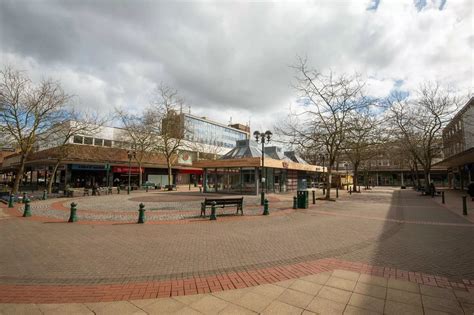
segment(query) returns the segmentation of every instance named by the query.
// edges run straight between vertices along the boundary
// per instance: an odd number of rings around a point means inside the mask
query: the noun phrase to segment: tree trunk
[[[357,188],[359,183],[358,182],[358,174],[359,162],[355,162],[357,163],[354,163],[353,178],[353,192],[357,192],[358,191]]]
[[[58,160],[55,165],[53,169],[53,171],[51,176],[48,182],[48,185],[47,190],[48,194],[51,194],[52,190],[52,186],[57,170],[59,167],[61,161],[59,160]]]
[[[169,157],[167,157],[168,176],[168,190],[172,190],[172,171],[171,158]]]
[[[142,175],[142,162],[137,160],[139,171],[138,169],[139,173],[139,190],[142,187],[143,183],[142,178],[143,180]]]
[[[328,166],[327,169],[327,176],[325,180],[326,190],[325,200],[326,199],[330,199],[331,182],[332,174],[332,166]]]
[[[23,178],[23,174],[25,165],[26,157],[25,155],[22,155],[20,159],[20,164],[17,170],[15,178],[14,183],[12,190],[13,195],[14,194],[18,193],[19,189],[19,186],[20,182]]]

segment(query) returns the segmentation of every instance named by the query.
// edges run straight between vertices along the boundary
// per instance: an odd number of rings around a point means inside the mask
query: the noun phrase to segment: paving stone
[[[359,281],[354,289],[354,292],[357,293],[371,296],[382,299],[385,299],[387,289],[384,287],[373,285],[368,284],[360,282]]]
[[[219,314],[232,315],[252,315],[257,314],[257,313],[240,306],[232,304],[229,304],[228,306],[221,311],[220,310]]]
[[[295,315],[299,315],[302,313],[303,309],[284,303],[280,301],[276,300],[271,303],[261,314],[279,314],[283,315],[287,314],[289,315],[293,314]]]
[[[344,311],[344,315],[372,315],[383,314],[378,312],[377,312],[353,306],[354,305],[347,305]]]
[[[204,295],[202,298],[197,301],[196,301],[188,306],[202,313],[207,314],[218,314],[218,313],[229,305],[229,303],[212,295]]]
[[[450,315],[450,313],[440,311],[429,309],[425,309],[424,311],[424,315]]]
[[[338,303],[332,300],[325,299],[321,297],[318,296],[313,299],[307,307],[307,310],[320,314],[324,315],[325,314],[343,314],[343,312],[346,306],[346,304]]]
[[[286,288],[290,287],[296,280],[297,279],[290,279],[288,280],[282,281],[274,283],[275,285],[280,286]]]
[[[359,273],[350,271],[342,270],[341,270],[338,269],[333,271],[332,276],[336,277],[353,281],[357,281],[358,280],[360,275]]]
[[[466,315],[467,314],[474,314],[474,304],[466,303],[461,303],[461,305]]]
[[[348,291],[353,291],[354,288],[356,284],[356,281],[343,279],[332,276],[333,277],[330,277],[326,283],[326,286],[334,287],[340,289],[342,289]]]
[[[352,293],[351,292],[335,288],[325,286],[325,287],[322,288],[318,294],[318,297],[331,300],[339,303],[346,304],[347,304],[349,300]]]
[[[162,314],[173,313],[178,311],[186,307],[186,304],[180,302],[172,298],[164,298],[162,299],[155,299],[151,301],[155,301],[154,302],[139,308],[141,308],[144,311],[149,314]]]
[[[387,287],[388,279],[386,278],[375,276],[371,275],[361,274],[358,280],[358,282],[359,282],[372,285]]]
[[[389,315],[423,315],[423,309],[421,305],[417,305],[407,304],[399,302],[387,300],[386,299],[385,304],[384,314]]]
[[[454,293],[459,301],[463,303],[467,303],[474,304],[474,292],[470,292],[458,290],[454,290]]]
[[[43,313],[45,315],[53,315],[74,314],[79,315],[94,314],[92,311],[83,304],[77,303],[71,303],[67,304],[39,304],[38,306]]]
[[[446,288],[440,288],[432,286],[424,285],[420,285],[421,294],[424,295],[439,297],[449,299],[456,299],[456,297],[452,289]]]
[[[420,292],[418,284],[412,282],[390,278],[387,285],[390,288],[405,291],[416,293]]]
[[[306,293],[314,296],[317,295],[319,291],[322,287],[322,285],[315,283],[307,281],[301,280],[296,280],[289,288],[291,289]]]
[[[112,302],[90,303],[85,303],[86,306],[96,314],[102,314],[106,315],[109,314],[113,315],[118,314],[147,314],[136,306],[129,302],[125,301],[119,301],[117,302]]]
[[[302,277],[299,279],[303,280],[316,283],[323,285],[324,285],[331,276],[331,273],[327,272],[325,273],[321,273],[313,275]]]
[[[201,299],[204,296],[201,294],[195,294],[191,295],[175,296],[172,298],[184,304],[189,305]]]
[[[403,303],[421,306],[422,304],[421,295],[416,293],[411,292],[392,289],[389,288],[387,291],[387,300],[395,301]]]
[[[237,300],[233,302],[235,304],[246,308],[258,313],[263,311],[273,300],[273,299],[251,292],[247,293]]]
[[[245,289],[228,290],[217,292],[211,293],[215,296],[219,298],[229,302],[233,302],[237,300],[246,294],[252,291],[249,287]]]
[[[350,296],[349,304],[357,307],[373,311],[380,313],[382,313],[384,309],[384,299],[380,299],[370,296],[364,295],[357,293],[353,293],[351,297]]]
[[[202,315],[203,313],[197,311],[188,306],[185,307],[171,314],[182,315]]]
[[[309,311],[308,310],[304,310],[302,313],[302,315],[313,315],[317,313]]]
[[[285,291],[285,288],[271,284],[264,284],[266,285],[261,285],[257,286],[252,289],[252,292],[259,294],[275,299]]]
[[[32,314],[30,315],[42,314],[42,313],[38,305],[34,304],[0,304],[0,314],[6,314],[4,315],[15,314]]]
[[[298,291],[297,291],[290,289],[286,289],[278,298],[278,300],[285,303],[301,308],[305,308],[311,301],[314,297],[314,296],[309,294]]]
[[[422,298],[423,306],[425,310],[428,309],[446,312],[456,314],[462,314],[463,311],[458,301],[457,300],[438,298],[440,297],[435,297],[427,296],[423,295]]]

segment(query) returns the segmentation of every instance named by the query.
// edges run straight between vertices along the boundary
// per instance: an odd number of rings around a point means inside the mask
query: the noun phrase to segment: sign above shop
[[[95,171],[102,171],[104,170],[104,166],[102,165],[86,165],[76,164],[72,164],[71,170],[78,170]]]
[[[127,166],[116,166],[112,167],[112,172],[117,173],[128,173],[129,171],[129,167]],[[130,173],[134,174],[143,173],[143,168],[135,167],[130,167]]]

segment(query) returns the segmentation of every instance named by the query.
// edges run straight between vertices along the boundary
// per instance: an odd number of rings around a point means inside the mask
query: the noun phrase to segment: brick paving
[[[451,212],[430,198],[418,196],[416,192],[386,189],[350,195],[342,191],[337,202],[318,201],[307,210],[281,211],[281,215],[247,217],[219,218],[217,222],[201,221],[190,224],[174,224],[160,225],[148,224],[82,225],[42,220],[15,218],[0,220],[0,253],[0,285],[4,288],[0,293],[0,298],[7,298],[7,292],[20,292],[15,290],[30,285],[44,291],[57,286],[89,287],[159,283],[189,280],[268,270],[280,270],[300,264],[317,264],[321,270],[345,269],[344,264],[362,273],[376,272],[380,275],[415,281],[438,286],[470,290],[474,276],[474,250],[474,224]],[[336,265],[320,265],[327,258],[335,259]],[[132,294],[124,294],[118,299],[130,299]],[[137,293],[144,299],[144,290]],[[33,295],[30,302],[41,295]],[[280,203],[290,202],[290,197]],[[16,302],[10,295],[10,302]],[[302,276],[294,273],[292,277]]]

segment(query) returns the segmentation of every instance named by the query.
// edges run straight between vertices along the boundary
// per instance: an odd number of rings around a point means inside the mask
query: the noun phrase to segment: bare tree
[[[381,127],[383,123],[382,119],[373,112],[369,106],[358,111],[353,111],[348,118],[348,127],[346,131],[343,143],[343,156],[347,158],[351,163],[353,170],[353,186],[356,187],[360,184],[358,182],[359,172],[359,167],[365,164],[365,162],[380,154],[379,146],[386,141],[387,141],[388,137],[383,131]]]
[[[441,88],[437,83],[428,82],[422,85],[413,98],[407,98],[403,99],[399,94],[392,95],[387,101],[390,109],[390,118],[392,122],[398,129],[398,136],[400,140],[406,147],[407,152],[411,154],[416,162],[414,166],[420,165],[424,172],[425,184],[426,188],[430,182],[430,175],[433,159],[437,157],[441,157],[442,143],[442,129],[450,120],[458,109],[459,99],[449,91]]]
[[[299,113],[290,113],[288,121],[283,127],[276,127],[280,134],[290,138],[290,142],[313,152],[320,152],[326,155],[327,167],[326,187],[326,199],[330,198],[331,181],[333,166],[340,155],[348,126],[349,114],[354,111],[366,107],[370,101],[363,95],[364,84],[360,81],[358,75],[345,76],[347,75],[336,76],[331,72],[325,75],[309,67],[306,60],[300,59],[298,64],[295,68],[297,73],[295,87],[299,94],[304,110]]]
[[[54,178],[61,163],[68,158],[73,150],[73,146],[71,144],[71,139],[77,135],[91,135],[102,127],[106,120],[99,118],[98,114],[80,113],[74,108],[63,113],[62,118],[63,122],[53,125],[50,129],[45,132],[45,137],[50,145],[54,145],[55,149],[55,163],[50,178],[49,178],[47,187],[48,193],[51,193],[54,180]]]
[[[157,89],[157,94],[155,98],[152,102],[152,108],[149,110],[153,118],[155,128],[155,132],[158,136],[157,140],[153,147],[156,152],[163,154],[166,160],[168,172],[168,176],[169,190],[171,190],[172,178],[172,168],[177,159],[177,153],[182,146],[184,137],[186,130],[185,123],[181,111],[183,104],[183,100],[178,94],[177,90],[163,84],[161,84]]]
[[[9,66],[0,71],[0,106],[2,110],[0,112],[0,123],[2,130],[12,142],[12,146],[18,149],[20,156],[20,162],[16,172],[12,193],[17,193],[19,188],[20,181],[23,177],[24,170],[27,157],[33,149],[35,143],[41,134],[47,134],[45,131],[58,122],[65,107],[71,96],[65,93],[58,82],[49,79],[41,81],[38,85],[34,85],[25,73],[15,70]]]
[[[120,109],[116,109],[116,114],[122,123],[124,132],[124,142],[128,148],[135,151],[135,157],[140,171],[139,174],[139,180],[140,186],[143,182],[141,169],[144,161],[151,156],[153,148],[155,148],[158,140],[157,134],[155,132],[155,127],[157,123],[156,118],[153,111],[147,110],[141,115],[132,115]]]

